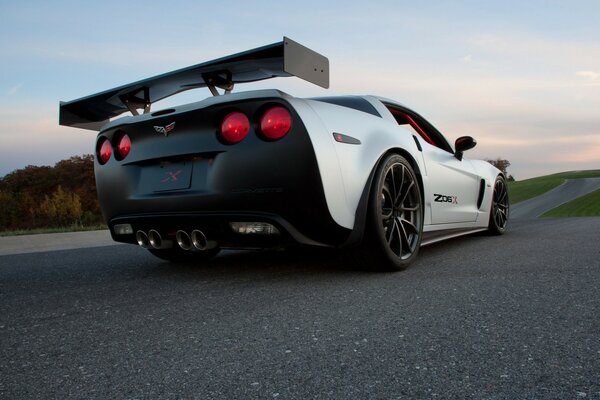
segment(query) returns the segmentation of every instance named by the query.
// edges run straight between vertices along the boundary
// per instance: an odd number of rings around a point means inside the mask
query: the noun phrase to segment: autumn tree
[[[8,174],[0,179],[0,191],[4,192],[21,193],[26,192],[31,190],[35,190],[41,193],[49,193],[56,188],[56,177],[53,168],[49,166],[35,166],[29,165],[22,169],[16,170]]]
[[[95,225],[103,222],[96,191],[94,175],[94,159],[92,155],[82,155],[59,161],[54,167],[46,166],[28,166],[22,169],[16,170],[0,178],[0,205],[2,209],[0,216],[0,230],[27,229],[42,227],[66,226],[72,224]]]
[[[20,208],[18,199],[13,193],[9,192],[0,191],[0,204],[2,208],[2,212],[0,212],[0,230],[6,230],[14,226],[19,222],[20,216]]]
[[[96,213],[100,213],[100,209],[97,197],[95,182],[93,156],[89,154],[81,156],[74,156],[66,160],[59,161],[54,167],[57,181],[64,189],[77,194],[81,201],[83,209],[91,211]]]
[[[42,220],[45,219],[56,226],[66,227],[74,225],[80,225],[81,221],[82,211],[81,202],[78,195],[71,192],[65,192],[60,185],[50,196],[44,195],[44,201],[39,205],[38,214]]]
[[[495,159],[486,159],[487,163],[488,162],[500,170],[506,176],[508,181],[514,181],[514,177],[513,176],[508,174],[507,169],[511,164],[508,160],[499,158]]]

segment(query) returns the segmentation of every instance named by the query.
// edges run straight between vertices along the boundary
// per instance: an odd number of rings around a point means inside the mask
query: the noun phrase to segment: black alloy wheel
[[[423,226],[423,209],[420,186],[416,175],[410,163],[403,157],[397,154],[391,154],[384,159],[378,167],[375,175],[371,192],[365,234],[361,248],[363,257],[362,264],[373,270],[391,271],[404,269],[415,259],[421,243]]]
[[[490,233],[497,235],[505,234],[509,217],[509,199],[507,185],[505,179],[500,174],[496,179],[495,183],[490,213],[490,219],[488,228]]]

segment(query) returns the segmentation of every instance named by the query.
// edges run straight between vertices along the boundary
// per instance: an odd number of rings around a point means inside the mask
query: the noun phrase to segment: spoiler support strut
[[[146,87],[143,88],[136,91],[126,94],[120,96],[121,101],[134,116],[139,115],[138,109],[143,109],[143,114],[149,113],[151,109],[151,105],[149,93],[149,89]],[[142,92],[143,98],[138,97],[137,94]]]
[[[215,73],[206,73],[202,75],[203,80],[213,96],[218,96],[221,94],[215,89],[219,88],[223,90],[225,95],[231,93],[234,87],[234,83],[232,79],[232,74],[228,71],[220,71]]]

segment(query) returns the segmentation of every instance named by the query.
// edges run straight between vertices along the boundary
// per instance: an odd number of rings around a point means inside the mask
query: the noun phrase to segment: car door
[[[474,222],[477,217],[477,200],[479,192],[479,185],[480,179],[470,161],[464,158],[460,161],[451,153],[428,143],[423,143],[422,147],[427,173],[427,184],[425,188],[425,204],[431,207],[432,224],[442,224],[468,222]]]
[[[385,104],[388,109],[398,124],[404,127],[410,126],[416,134],[423,156],[426,169],[425,174],[427,178],[424,187],[424,205],[431,210],[431,224],[442,224],[474,222],[478,215],[477,204],[481,179],[468,159],[459,160],[455,157],[453,149],[442,134],[426,120],[414,111],[398,105]]]

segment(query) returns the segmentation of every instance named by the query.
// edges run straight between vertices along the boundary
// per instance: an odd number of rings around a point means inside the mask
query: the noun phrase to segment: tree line
[[[94,160],[93,155],[76,156],[60,161],[53,166],[29,166],[14,171],[0,178],[0,204],[2,208],[0,215],[0,231],[57,227],[90,226],[101,224],[103,221],[97,197],[94,174]]]

